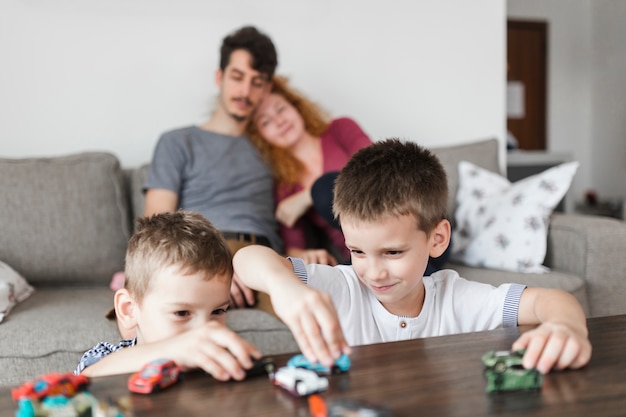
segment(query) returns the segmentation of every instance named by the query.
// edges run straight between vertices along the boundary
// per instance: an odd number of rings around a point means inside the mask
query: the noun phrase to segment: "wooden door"
[[[508,81],[517,81],[519,85],[523,86],[523,115],[507,118],[507,128],[517,141],[519,149],[530,150],[546,150],[547,112],[547,62],[548,46],[547,42],[548,26],[547,22],[533,21],[507,20],[507,39]]]

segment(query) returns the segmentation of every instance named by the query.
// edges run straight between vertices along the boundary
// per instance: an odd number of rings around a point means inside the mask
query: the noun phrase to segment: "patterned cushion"
[[[459,165],[459,187],[457,195],[456,226],[453,239],[454,243],[452,259],[468,265],[522,272],[542,272],[548,269],[542,265],[545,257],[549,217],[556,206],[565,194],[578,167],[578,162],[568,162],[512,184],[506,178],[463,160]]]
[[[18,303],[24,300],[30,296],[34,290],[23,277],[4,262],[0,261],[0,321],[1,323],[14,306]]]
[[[481,167],[494,172],[499,171],[498,156],[498,139],[486,139],[475,142],[452,146],[436,147],[430,148],[442,164],[446,172],[448,183],[448,215],[451,221],[454,223],[453,215],[455,211],[456,203],[455,197],[457,193],[459,183],[458,168],[459,162],[463,160],[470,160],[475,164]]]

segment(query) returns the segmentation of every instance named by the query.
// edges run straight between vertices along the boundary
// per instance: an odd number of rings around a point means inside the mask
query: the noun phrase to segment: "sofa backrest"
[[[448,214],[450,221],[454,220],[455,209],[457,205],[456,196],[459,184],[458,167],[459,162],[464,160],[494,172],[500,172],[498,161],[498,140],[494,138],[454,146],[436,147],[429,148],[437,155],[446,171],[448,179]]]
[[[145,195],[143,191],[143,188],[147,178],[149,168],[149,164],[144,164],[139,167],[125,170],[126,181],[128,185],[131,213],[132,224],[131,227],[133,231],[135,226],[136,226],[135,221],[138,217],[142,217],[144,212],[145,202]]]
[[[497,139],[493,138],[453,146],[435,147],[429,148],[437,155],[446,171],[448,182],[448,216],[451,221],[454,217],[454,212],[457,204],[456,197],[459,182],[458,175],[458,163],[463,160],[469,161],[477,165],[494,172],[500,172],[498,161],[498,149],[499,147]],[[136,169],[129,170],[127,174],[130,190],[133,218],[139,217],[143,215],[145,197],[143,192],[143,188],[148,174],[149,164],[145,164]]]
[[[60,283],[67,285],[108,284],[113,274],[123,269],[124,256],[131,228],[128,194],[118,160],[113,154],[102,152],[90,152],[67,156],[48,158],[0,159],[0,259],[22,274],[29,283],[36,285],[54,285]]]

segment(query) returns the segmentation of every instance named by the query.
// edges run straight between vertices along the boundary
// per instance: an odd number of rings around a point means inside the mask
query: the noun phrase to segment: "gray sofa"
[[[99,341],[117,342],[119,338],[115,325],[104,318],[104,312],[112,306],[113,293],[108,287],[112,274],[123,269],[124,255],[135,217],[143,212],[142,186],[148,166],[123,170],[114,154],[94,152],[54,158],[0,159],[0,259],[22,274],[36,290],[32,296],[15,307],[0,325],[0,386],[14,385],[47,372],[72,370],[83,352]],[[626,313],[623,297],[626,291],[626,223],[607,218],[554,214],[551,222],[547,263],[554,270],[547,274],[523,274],[451,265],[467,278],[490,283],[519,282],[530,285],[562,288],[572,293],[580,300],[589,316]],[[228,314],[228,325],[267,354],[294,352],[299,350],[287,328],[272,316],[254,309],[231,310]],[[498,172],[498,149],[495,139],[470,144],[435,149],[449,174],[450,190],[450,213],[454,208],[454,196],[458,182],[456,166],[463,159]]]

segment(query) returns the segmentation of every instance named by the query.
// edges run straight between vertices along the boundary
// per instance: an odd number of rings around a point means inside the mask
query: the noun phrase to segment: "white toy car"
[[[274,384],[281,387],[298,396],[303,396],[322,391],[328,389],[328,379],[320,376],[315,372],[307,369],[291,367],[280,367],[277,371],[270,374],[270,378]]]

